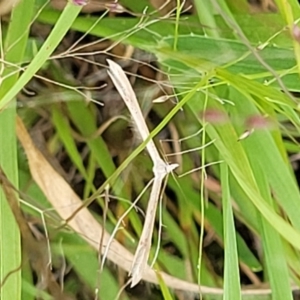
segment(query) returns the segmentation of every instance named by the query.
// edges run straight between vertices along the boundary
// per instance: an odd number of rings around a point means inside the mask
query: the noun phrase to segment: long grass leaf
[[[222,198],[223,204],[224,242],[225,259],[224,266],[224,293],[223,300],[240,300],[241,298],[240,280],[238,262],[236,235],[234,224],[233,212],[232,211],[230,190],[228,177],[229,177],[228,167],[225,163],[221,163],[221,170]]]
[[[15,299],[17,300],[21,298],[21,250],[19,229],[11,210],[8,205],[6,198],[1,188],[0,195],[0,234],[1,238],[0,255],[0,281],[5,284],[0,288],[0,299]],[[22,61],[26,46],[33,11],[34,1],[23,1],[12,11],[11,20],[5,40],[4,48],[2,43],[3,40],[1,35],[1,49],[4,49],[3,59],[10,63],[18,63]],[[11,182],[18,188],[17,144],[15,130],[15,123],[16,111],[14,103],[11,108],[0,113],[0,164]],[[8,77],[2,81],[0,88],[0,106],[3,99],[1,99],[5,93],[9,92],[16,81],[17,81],[19,73],[13,75]],[[2,76],[8,75],[13,70],[5,65]]]

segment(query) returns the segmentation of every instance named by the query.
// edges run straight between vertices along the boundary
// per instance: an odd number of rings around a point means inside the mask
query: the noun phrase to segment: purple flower
[[[292,32],[292,34],[295,40],[299,43],[300,43],[300,28],[296,25],[294,25]]]
[[[83,6],[87,4],[88,2],[88,0],[73,0],[73,4],[80,6]]]

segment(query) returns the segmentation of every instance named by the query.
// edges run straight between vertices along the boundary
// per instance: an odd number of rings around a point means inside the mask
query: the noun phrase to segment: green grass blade
[[[53,106],[52,109],[52,119],[55,126],[57,130],[59,137],[67,151],[74,164],[78,169],[84,178],[88,181],[88,176],[86,172],[85,168],[83,164],[82,158],[79,153],[74,139],[72,135],[72,133],[70,125],[67,119],[61,112],[57,107]]]
[[[278,233],[274,230],[273,226],[268,223],[264,218],[260,217],[261,230],[262,234],[262,243],[264,251],[264,256],[269,279],[272,290],[272,299],[275,300],[282,300],[280,299],[292,300],[293,298],[290,285],[289,274],[287,266],[286,255],[283,248],[281,239]],[[257,179],[262,195],[267,202],[271,205],[273,205],[273,201],[271,197],[271,192],[268,185],[268,180],[264,171],[264,170],[260,168],[258,161],[254,161],[253,164],[255,171],[255,175]]]
[[[69,262],[73,265],[76,272],[80,278],[87,286],[92,294],[94,294],[94,299],[115,299],[120,291],[116,277],[110,271],[105,268],[100,273],[100,267],[95,250],[90,247],[82,238],[74,234],[61,233],[56,239],[56,243],[54,244],[55,252],[60,254],[62,248]],[[129,300],[125,293],[121,295],[123,300]],[[98,287],[98,298],[95,297],[95,292]],[[76,288],[71,289],[76,291]]]
[[[214,17],[213,11],[213,7],[211,1],[207,2],[204,0],[196,0],[195,2],[195,6],[200,23],[203,24],[203,30],[206,35],[210,37],[220,38],[220,35],[217,29],[216,31],[217,26],[216,21]]]
[[[221,163],[221,175],[222,193],[223,211],[224,245],[225,256],[224,271],[224,291],[223,300],[240,300],[241,298],[240,280],[239,271],[237,250],[236,235],[233,215],[231,203],[231,199],[229,183],[228,179],[229,175],[227,163]]]
[[[19,229],[2,189],[0,191],[0,234],[1,238],[0,251],[0,278],[1,284],[7,275],[9,275],[5,283],[0,290],[0,299],[21,299],[21,250]],[[4,51],[5,54],[3,58],[8,62],[13,63],[18,63],[22,61],[26,46],[34,4],[33,0],[23,1],[13,10],[10,23],[5,40]],[[17,145],[15,130],[15,123],[16,111],[14,103],[11,109],[0,112],[0,164],[9,179],[15,187],[18,187]],[[18,78],[18,73],[6,78],[2,81],[0,88],[0,99],[10,90]],[[3,71],[2,76],[8,75],[12,71],[11,68],[5,66]],[[3,46],[1,35],[1,47]]]
[[[43,65],[53,52],[73,23],[80,11],[81,7],[68,2],[67,6],[65,7],[49,36],[37,54],[29,65],[19,79],[11,89],[5,94],[0,103],[0,110],[4,108],[21,90],[29,81],[35,74]]]

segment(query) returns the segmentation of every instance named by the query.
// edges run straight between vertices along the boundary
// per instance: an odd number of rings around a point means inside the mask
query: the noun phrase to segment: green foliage
[[[81,89],[72,72],[53,62],[53,52],[61,60],[84,56],[71,51],[60,54],[58,48],[70,29],[93,37],[107,39],[143,50],[156,56],[159,66],[171,85],[177,102],[154,103],[152,109],[160,122],[149,123],[152,130],[147,141],[175,126],[181,149],[190,152],[176,155],[181,158],[180,174],[194,170],[194,175],[170,176],[167,183],[166,206],[161,207],[163,234],[155,232],[151,254],[154,259],[159,247],[155,268],[183,280],[198,282],[205,286],[216,288],[215,292],[202,293],[205,299],[267,299],[270,292],[259,287],[252,290],[241,289],[240,281],[250,272],[254,283],[259,282],[255,272],[261,272],[265,282],[269,283],[273,300],[292,299],[292,282],[299,287],[300,213],[300,193],[288,155],[299,153],[299,123],[299,42],[292,38],[293,27],[299,17],[299,10],[297,1],[275,1],[279,12],[250,14],[247,1],[210,1],[194,1],[196,14],[189,16],[170,15],[162,18],[151,5],[143,16],[148,1],[125,1],[120,2],[135,15],[110,17],[105,13],[96,15],[80,14],[81,7],[69,2],[61,13],[42,1],[22,1],[14,8],[9,26],[3,24],[3,68],[0,91],[0,165],[13,185],[24,192],[27,204],[21,206],[25,213],[39,219],[46,214],[46,224],[51,233],[50,238],[54,266],[59,265],[57,257],[64,257],[72,269],[72,275],[65,278],[64,286],[68,294],[81,295],[83,285],[89,296],[101,299],[114,299],[119,294],[123,282],[109,264],[100,271],[101,259],[84,238],[71,230],[62,229],[57,213],[46,211],[49,207],[39,187],[32,181],[22,150],[17,153],[17,141],[15,133],[16,97],[41,69],[51,82],[51,88],[43,88],[42,98],[50,101],[51,136],[48,141],[48,150],[55,156],[62,148],[78,178],[82,179],[83,206],[87,207],[95,201],[91,208],[97,221],[111,233],[120,217],[150,181],[152,165],[146,154],[141,154],[145,148],[147,140],[130,151],[122,144],[115,159],[109,144],[103,136],[94,136],[104,124],[97,118],[98,108],[97,103],[85,103],[89,95],[94,96],[92,88],[86,86]],[[21,299],[21,290],[26,299],[33,299],[38,293],[34,286],[29,264],[22,265],[23,283],[20,272],[21,250],[19,231],[5,197],[1,190],[0,228],[1,240],[1,281],[7,274],[12,273],[1,289],[1,299]],[[139,213],[131,209],[117,235],[120,242],[133,253],[142,229]],[[51,25],[50,33],[44,42],[35,37],[28,37],[30,27],[34,22]],[[175,299],[176,294],[158,271],[157,279],[163,299]],[[31,108],[25,108],[18,111],[29,128],[40,118]],[[206,243],[211,236],[216,249],[222,253],[215,256],[225,263],[211,263]],[[108,185],[115,201],[113,209],[108,209],[104,195]],[[258,249],[246,241],[243,230],[259,245]],[[141,198],[141,206],[146,207],[149,190]],[[99,169],[101,170],[101,185],[94,186]],[[124,292],[122,299],[129,299],[131,294]],[[63,104],[52,103],[56,96]],[[145,87],[141,94],[151,93]],[[215,183],[218,188],[212,188],[209,183]],[[181,9],[177,0],[177,13]],[[116,134],[121,135],[116,124]],[[106,49],[104,55],[112,54]],[[123,130],[128,125],[120,124]],[[224,294],[219,293],[222,286]]]

